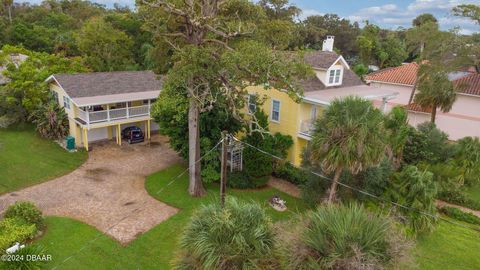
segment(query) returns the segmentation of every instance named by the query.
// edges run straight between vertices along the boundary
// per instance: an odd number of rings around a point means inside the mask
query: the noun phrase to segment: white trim
[[[472,94],[461,93],[457,92],[457,95],[465,96],[470,97],[480,98],[480,95],[476,95]]]
[[[330,68],[336,63],[340,60],[344,65],[344,67],[345,65],[347,69],[350,69],[350,67],[346,60],[344,59],[342,55],[340,55],[335,61],[329,68]]]
[[[271,105],[270,116],[270,121],[276,123],[280,123],[281,117],[281,101],[276,99],[272,99]],[[278,102],[278,120],[274,120],[273,117],[273,112],[274,105],[273,107],[274,102]]]
[[[326,74],[325,85],[328,87],[333,86],[337,86],[342,85],[343,81],[344,70],[343,67],[333,67],[333,66],[327,70]],[[334,82],[330,83],[330,74],[333,70],[334,72],[333,81]],[[339,78],[338,76],[339,80],[338,82],[335,82],[337,71],[340,71]]]
[[[390,85],[405,86],[412,87],[415,85],[406,84],[394,83],[382,81],[368,80],[366,80],[366,83],[373,83],[371,82],[375,83],[386,84]]]
[[[330,102],[320,100],[312,98],[307,97],[303,97],[302,100],[303,101],[310,104],[317,105],[322,105],[329,106],[330,104]]]

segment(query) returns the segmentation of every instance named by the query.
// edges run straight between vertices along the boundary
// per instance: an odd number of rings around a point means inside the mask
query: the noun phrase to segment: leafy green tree
[[[431,172],[425,171],[420,171],[417,167],[409,165],[402,169],[402,171],[393,175],[390,187],[385,195],[387,199],[410,208],[410,210],[399,206],[398,210],[403,216],[407,217],[409,225],[413,232],[418,233],[431,231],[436,221],[436,219],[431,216],[425,215],[424,212],[434,216],[436,212],[435,201],[437,193],[437,189]]]
[[[300,89],[296,81],[310,72],[309,68],[292,59],[285,61],[279,55],[263,44],[253,41],[249,38],[256,28],[255,24],[262,15],[263,9],[259,6],[247,0],[223,1],[219,0],[198,2],[190,0],[182,2],[171,0],[141,1],[139,8],[145,10],[146,21],[151,25],[156,27],[150,29],[156,35],[164,38],[173,51],[174,64],[166,79],[166,83],[177,87],[178,91],[185,91],[189,101],[188,123],[189,145],[189,167],[190,171],[189,188],[189,193],[194,196],[200,196],[206,194],[201,181],[200,153],[200,113],[216,106],[216,97],[222,96],[228,106],[228,110],[235,118],[240,119],[239,113],[245,102],[246,87],[252,85],[264,85],[266,89],[284,89],[294,98]]]
[[[306,214],[299,222],[292,224],[288,223],[281,228],[279,235],[279,242],[286,258],[285,269],[337,269],[341,270],[354,269],[365,269],[367,265],[369,269],[388,269],[396,267],[408,270],[411,244],[404,234],[395,225],[389,218],[377,213],[371,213],[361,206],[354,204],[346,206],[342,205],[326,205]]]
[[[395,168],[397,169],[400,167],[403,160],[403,154],[406,143],[407,143],[410,127],[408,123],[408,113],[404,108],[400,107],[394,107],[389,114],[386,115],[385,120],[385,126],[388,132],[389,141],[388,144],[390,152],[390,157],[393,162]]]
[[[358,22],[352,22],[335,14],[326,14],[322,16],[318,15],[307,17],[302,23],[305,27],[305,35],[304,42],[306,47],[316,49],[322,49],[322,43],[326,35],[331,35],[335,36],[335,47],[346,57],[352,57],[358,55],[358,50],[356,42],[358,36],[361,32]]]
[[[418,74],[417,91],[414,97],[414,102],[421,106],[424,109],[431,109],[431,122],[435,123],[437,111],[438,108],[443,112],[449,112],[457,98],[456,92],[451,81],[449,80],[448,75],[443,69],[439,69],[427,64],[425,64],[420,67]]]
[[[480,6],[473,4],[464,4],[453,8],[452,10],[454,15],[469,18],[478,24],[480,24]]]
[[[80,52],[85,56],[85,63],[95,71],[103,71],[126,70],[134,64],[132,51],[133,41],[125,32],[115,29],[112,25],[101,18],[94,18],[86,22],[76,38]]]
[[[379,65],[381,68],[388,67],[395,67],[400,65],[407,59],[408,55],[406,48],[405,43],[400,40],[396,35],[390,34],[385,39],[380,42],[379,48],[377,51],[377,57],[380,61]]]
[[[311,162],[318,167],[322,168],[325,173],[334,173],[333,181],[329,193],[328,202],[332,202],[335,199],[337,186],[342,172],[348,171],[355,175],[371,166],[379,164],[383,159],[385,154],[386,140],[382,114],[378,109],[374,108],[371,102],[357,97],[346,97],[345,99],[339,100],[334,100],[324,112],[323,117],[319,119],[315,126],[315,131],[311,142],[312,146],[311,151]]]
[[[419,15],[412,21],[412,25],[415,27],[419,27],[424,25],[428,23],[431,23],[438,24],[438,19],[437,21],[436,17],[429,13],[426,13]]]
[[[25,61],[17,67],[14,65],[8,65],[7,69],[4,74],[11,81],[4,86],[0,88],[0,116],[6,116],[17,121],[26,121],[28,116],[41,104],[47,101],[49,91],[48,86],[44,81],[53,74],[85,72],[89,70],[81,63],[81,58],[66,58],[45,53],[39,53],[30,51],[20,48],[5,45],[2,49],[2,53],[6,55],[13,53],[21,53],[29,56]]]
[[[69,131],[69,124],[68,117],[63,108],[60,107],[58,103],[54,101],[51,101],[46,104],[42,104],[34,111],[32,113],[29,117],[29,119],[32,123],[36,125],[36,130],[42,137],[55,140],[64,138],[68,135]]]
[[[186,90],[181,91],[174,85],[167,82],[163,86],[161,93],[157,101],[152,108],[152,114],[155,120],[159,124],[161,132],[169,137],[170,146],[184,158],[188,159],[188,108],[189,104]],[[200,113],[200,125],[199,129],[201,139],[200,143],[202,156],[213,147],[221,138],[221,132],[225,130],[233,135],[242,129],[242,123],[227,112],[227,104],[220,98],[216,101],[216,106],[209,110]],[[220,155],[219,151],[213,151],[207,158],[202,161],[202,165],[203,169],[201,175],[204,182],[212,182],[220,179]]]
[[[181,235],[180,244],[181,248],[174,263],[174,269],[279,269],[279,258],[275,246],[276,245],[272,223],[270,219],[260,205],[253,203],[246,203],[228,196],[224,209],[217,204],[204,205],[195,213]]]

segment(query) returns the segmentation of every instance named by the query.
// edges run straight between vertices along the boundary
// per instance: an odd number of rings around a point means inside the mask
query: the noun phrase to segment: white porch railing
[[[304,136],[308,137],[312,137],[314,130],[315,124],[315,120],[302,120],[300,124],[300,128],[299,133]]]
[[[77,117],[84,121],[87,125],[97,123],[114,121],[115,120],[126,119],[143,116],[150,116],[150,105],[142,105],[144,106],[139,106],[124,108],[114,109],[110,109],[90,112],[79,109],[78,112]]]

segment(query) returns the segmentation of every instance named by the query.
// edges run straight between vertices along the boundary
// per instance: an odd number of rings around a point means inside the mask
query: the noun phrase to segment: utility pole
[[[227,131],[222,131],[222,137],[221,158],[221,176],[220,189],[220,193],[221,207],[224,208],[225,202],[226,183],[227,179],[227,142],[228,136]]]

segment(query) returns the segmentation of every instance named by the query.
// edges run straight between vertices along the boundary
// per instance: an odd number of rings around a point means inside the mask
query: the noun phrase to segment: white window
[[[317,118],[317,108],[316,106],[312,106],[311,109],[311,114],[310,118],[312,121],[313,123]]]
[[[64,96],[63,97],[64,108],[70,109],[70,99],[68,97]]]
[[[280,101],[276,100],[272,100],[271,120],[271,121],[275,122],[279,122],[280,120]]]
[[[340,84],[341,80],[341,69],[333,69],[329,71],[329,79],[328,81],[330,85],[339,84]]]
[[[52,91],[52,95],[54,100],[57,104],[59,103],[58,94],[58,92],[54,91]]]
[[[257,96],[254,94],[249,94],[248,97],[248,113],[250,114],[254,114],[256,111],[257,100]]]

